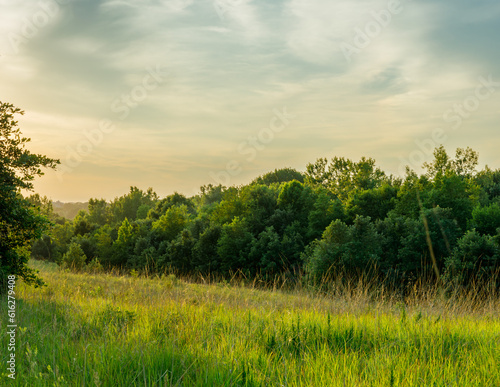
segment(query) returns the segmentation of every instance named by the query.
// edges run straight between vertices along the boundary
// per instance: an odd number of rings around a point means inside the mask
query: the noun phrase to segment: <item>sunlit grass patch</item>
[[[432,292],[402,300],[398,297],[374,295],[360,288],[334,294],[317,294],[304,290],[282,292],[276,289],[260,290],[250,286],[232,286],[228,284],[194,284],[168,276],[151,278],[100,274],[71,273],[42,263],[35,263],[49,286],[36,290],[18,283],[17,378],[13,385],[46,386],[86,385],[113,386],[181,386],[266,386],[270,385],[305,386],[413,386],[432,385],[445,386],[500,385],[500,324],[496,299],[474,304],[467,297],[454,300]],[[6,301],[2,300],[0,312],[6,316]],[[2,336],[2,346],[6,347],[6,337]],[[2,361],[6,361],[6,353],[2,350]]]

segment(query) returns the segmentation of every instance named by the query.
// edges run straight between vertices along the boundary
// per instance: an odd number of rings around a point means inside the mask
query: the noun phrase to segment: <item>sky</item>
[[[319,157],[373,158],[385,172],[403,176],[405,164],[420,173],[422,163],[432,159],[432,149],[442,144],[452,156],[457,148],[470,147],[479,152],[481,167],[500,168],[498,129],[500,122],[500,2],[492,0],[465,1],[395,0],[145,0],[141,1],[123,0],[0,0],[0,101],[12,103],[26,112],[18,121],[23,134],[31,139],[29,150],[62,160],[60,167],[35,180],[35,191],[54,200],[83,201],[96,197],[109,200],[127,193],[130,186],[151,187],[162,197],[177,191],[191,197],[205,184],[241,185],[275,168],[292,167],[302,171]]]

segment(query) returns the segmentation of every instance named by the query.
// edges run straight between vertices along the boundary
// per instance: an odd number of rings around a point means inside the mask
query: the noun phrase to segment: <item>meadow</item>
[[[169,275],[147,277],[134,275],[75,273],[60,269],[56,264],[31,261],[30,265],[38,269],[47,286],[41,289],[26,286],[20,280],[16,287],[17,328],[16,341],[16,380],[10,381],[6,376],[8,335],[1,334],[2,385],[27,386],[500,386],[500,304],[497,296],[482,297],[472,291],[467,294],[446,294],[437,288],[414,288],[406,297],[363,283],[337,284],[322,292],[304,287],[264,287],[241,279],[225,282],[196,283]],[[3,295],[0,304],[2,331],[6,331],[7,301]]]

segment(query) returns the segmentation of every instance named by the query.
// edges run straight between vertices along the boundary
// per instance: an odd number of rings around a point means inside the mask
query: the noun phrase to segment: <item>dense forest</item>
[[[187,198],[178,192],[161,199],[151,188],[146,191],[131,186],[129,193],[110,202],[102,199],[89,199],[88,210],[81,210],[72,221],[56,215],[48,198],[33,195],[28,199],[53,222],[50,230],[32,244],[32,258],[57,262],[76,270],[117,267],[137,272],[162,273],[231,275],[238,272],[245,276],[271,279],[280,274],[292,279],[307,278],[312,281],[323,278],[373,276],[395,283],[408,283],[423,278],[465,284],[472,279],[490,278],[496,271],[500,262],[500,170],[483,169],[477,172],[478,154],[469,148],[457,150],[453,159],[442,146],[435,149],[433,161],[422,165],[426,173],[419,175],[408,168],[404,178],[390,176],[377,167],[373,158],[363,158],[357,162],[345,158],[321,159],[308,165],[304,174],[288,167],[268,173],[243,186],[229,187],[208,185],[201,187],[199,195]]]

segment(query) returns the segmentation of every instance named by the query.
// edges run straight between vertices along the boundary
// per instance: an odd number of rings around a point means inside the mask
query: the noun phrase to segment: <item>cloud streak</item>
[[[221,19],[212,1],[171,0],[127,1],[74,0],[63,4],[47,25],[13,52],[8,36],[21,30],[39,9],[38,2],[25,1],[0,2],[0,69],[1,99],[15,103],[29,112],[21,121],[23,130],[32,138],[37,151],[64,159],[68,148],[87,131],[96,128],[102,118],[116,115],[110,111],[112,103],[141,83],[146,66],[161,64],[170,73],[168,82],[150,94],[119,123],[119,128],[111,134],[61,182],[50,172],[36,188],[55,199],[84,200],[92,196],[112,197],[134,182],[144,188],[151,185],[164,194],[177,190],[192,193],[196,187],[211,182],[209,171],[223,170],[240,143],[263,128],[275,107],[286,106],[298,116],[292,125],[271,143],[250,163],[246,163],[235,180],[237,184],[253,178],[253,174],[283,166],[301,167],[318,157],[340,155],[348,157],[372,156],[388,169],[396,172],[401,161],[413,151],[415,140],[428,137],[442,122],[442,112],[471,93],[481,75],[500,79],[498,69],[499,55],[496,40],[500,32],[500,5],[493,1],[401,1],[402,12],[392,15],[391,21],[372,38],[367,46],[347,61],[340,47],[343,42],[353,43],[358,30],[364,30],[378,12],[388,9],[388,0],[364,0],[360,1],[292,0],[269,2],[261,0],[240,0],[232,2]],[[500,163],[496,150],[488,144],[480,144],[472,132],[494,138],[500,118],[498,111],[499,96],[495,94],[447,140],[446,147],[474,145],[487,163]]]

